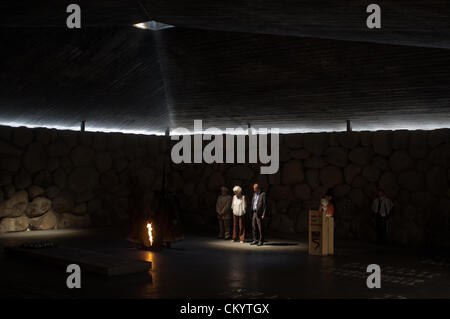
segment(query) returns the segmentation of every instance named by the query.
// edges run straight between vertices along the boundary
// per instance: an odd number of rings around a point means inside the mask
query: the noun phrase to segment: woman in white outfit
[[[242,188],[239,186],[235,186],[233,189],[234,194],[231,207],[233,214],[233,228],[232,241],[235,242],[239,239],[240,243],[244,243],[245,237],[245,225],[244,216],[246,213],[246,204],[245,197],[242,193]]]

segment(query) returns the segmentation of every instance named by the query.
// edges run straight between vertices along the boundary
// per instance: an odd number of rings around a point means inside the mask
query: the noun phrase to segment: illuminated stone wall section
[[[259,175],[259,164],[167,164],[167,190],[173,193],[179,204],[184,223],[208,224],[215,225],[215,201],[220,185],[231,187],[241,185],[246,195],[250,197],[253,184],[256,180],[269,195],[270,213],[265,221],[269,230],[296,233],[306,233],[308,210],[317,208],[320,197],[327,191],[332,194],[336,209],[336,237],[374,241],[375,233],[370,207],[378,188],[382,187],[395,204],[390,223],[390,240],[396,243],[450,246],[450,129],[426,131],[395,131],[288,134],[280,137],[280,172],[274,175]],[[0,232],[119,225],[129,221],[132,194],[135,184],[149,194],[161,187],[162,161],[166,142],[164,136],[84,132],[0,127]]]

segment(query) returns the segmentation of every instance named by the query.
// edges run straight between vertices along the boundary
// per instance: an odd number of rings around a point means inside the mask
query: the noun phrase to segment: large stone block
[[[53,183],[61,189],[64,189],[66,184],[66,174],[64,170],[60,168],[56,170],[55,170],[52,175]]]
[[[13,156],[17,157],[21,155],[21,149],[7,142],[0,140],[0,155],[7,156]]]
[[[410,131],[406,130],[398,130],[393,132],[393,142],[392,140],[393,149],[398,150],[398,149],[402,149],[407,150],[409,147],[409,145]]]
[[[312,196],[312,200],[315,201],[316,205],[314,205],[315,210],[316,209],[318,208],[318,204],[325,194],[329,193],[329,187],[322,185],[317,188],[313,190]]]
[[[344,174],[346,183],[348,184],[352,184],[353,179],[358,175],[359,175],[362,169],[358,166],[353,164],[349,164],[344,170]]]
[[[73,165],[72,162],[69,157],[62,157],[60,160],[60,167],[67,173],[65,174],[69,174],[71,173],[73,169]]]
[[[28,204],[28,193],[23,190],[15,193],[8,199],[0,203],[0,217],[15,217],[22,216],[25,212],[27,208]]]
[[[107,134],[100,133],[96,133],[95,135],[94,133],[92,144],[93,148],[98,151],[105,151],[107,148]]]
[[[308,231],[308,211],[301,211],[301,212],[298,216],[296,222],[296,231],[302,233],[304,233]]]
[[[0,186],[9,185],[12,183],[13,179],[13,173],[8,171],[1,170],[0,173]]]
[[[32,202],[28,204],[26,211],[26,215],[29,217],[35,217],[40,216],[46,213],[51,208],[52,204],[51,200],[47,198],[43,197],[37,197],[32,200]]]
[[[399,150],[394,153],[391,156],[389,160],[389,165],[391,169],[395,172],[401,172],[405,170],[411,169],[414,165],[413,161],[412,160],[409,156],[407,152],[403,150]]]
[[[318,156],[322,154],[324,152],[328,145],[328,134],[326,133],[308,133],[304,135],[304,147],[310,152]]]
[[[391,197],[391,199],[396,197],[399,190],[399,185],[398,187],[396,175],[392,172],[388,171],[389,172],[384,172],[381,176],[379,182],[379,188],[381,188],[390,199]]]
[[[331,188],[343,182],[343,176],[342,171],[340,168],[333,166],[329,166],[322,168],[320,171],[320,180],[322,184],[323,185],[328,188]]]
[[[46,187],[45,192],[46,196],[50,199],[54,199],[60,192],[62,190],[56,186],[51,186],[47,188]]]
[[[294,184],[302,182],[304,179],[304,174],[302,165],[300,161],[296,160],[291,160],[291,161],[284,163],[282,170],[282,184]]]
[[[435,130],[429,131],[427,133],[427,137],[428,145],[432,148],[434,148],[441,144],[450,142],[450,129],[439,129]]]
[[[76,192],[82,192],[93,188],[98,185],[99,181],[99,175],[95,168],[87,166],[75,168],[73,172],[69,177],[68,181],[68,185],[70,189]]]
[[[378,131],[373,134],[372,141],[373,148],[375,152],[376,153],[380,155],[387,156],[391,154],[392,148],[392,132],[390,131]]]
[[[363,175],[367,180],[371,182],[375,182],[379,180],[378,179],[381,173],[381,169],[374,165],[372,165],[364,167],[363,171]]]
[[[12,184],[8,184],[8,185],[3,186],[3,193],[5,198],[12,198],[13,196],[16,192],[15,188]]]
[[[372,145],[372,137],[374,133],[370,131],[361,131],[359,133],[361,144],[364,147],[371,147]]]
[[[77,228],[83,228],[91,226],[91,224],[90,215],[78,216],[72,214],[64,213],[58,217],[57,226],[58,229]]]
[[[53,199],[52,203],[52,207],[55,212],[59,214],[61,213],[72,212],[75,206],[75,204],[73,196],[71,192],[66,191],[62,191]]]
[[[44,128],[37,128],[36,130],[35,128],[36,141],[40,143],[45,146],[47,146],[50,142],[52,138],[52,131]]]
[[[349,195],[351,202],[357,206],[355,207],[361,208],[368,207],[370,203],[369,204],[369,199],[365,194],[362,189],[357,188],[350,190],[350,195]]]
[[[449,188],[449,184],[447,178],[447,173],[445,169],[441,167],[433,167],[427,174],[427,185],[429,190],[434,194],[438,196],[444,196],[446,195]]]
[[[291,150],[290,153],[290,157],[295,159],[299,159],[301,160],[309,158],[311,155],[308,151],[304,149],[299,149],[301,150]]]
[[[443,167],[449,167],[450,165],[450,141],[449,143],[445,143],[438,146],[433,149],[429,154],[427,158],[428,162],[435,165],[439,165]]]
[[[416,207],[424,208],[428,208],[435,207],[437,201],[436,197],[431,194],[432,193],[421,191],[417,192],[412,192],[410,196],[411,203]]]
[[[101,174],[100,179],[100,183],[104,189],[111,190],[115,188],[120,183],[119,178],[115,171],[111,170]]]
[[[121,208],[116,206],[117,207],[113,207],[110,213],[111,220],[114,226],[115,225],[121,225],[126,224],[129,220],[130,216],[127,214],[125,210]]]
[[[409,191],[416,191],[420,190],[424,187],[425,183],[425,179],[423,175],[420,173],[416,171],[407,171],[400,174],[398,180],[399,185],[403,188]]]
[[[281,146],[279,150],[279,158],[280,162],[285,162],[291,159],[292,158],[291,155],[292,154],[291,151],[293,151],[284,146]]]
[[[388,169],[388,161],[385,157],[381,156],[377,156],[373,159],[372,164],[373,165],[377,167],[381,170],[384,171]]]
[[[100,227],[107,226],[111,226],[112,224],[111,218],[109,212],[106,210],[101,210],[94,212],[91,216],[91,220],[93,225],[96,226],[102,226]]]
[[[20,128],[15,128],[13,131],[13,138],[12,140],[14,144],[20,147],[25,147],[32,142],[34,137],[33,130],[28,128],[22,127],[18,127]]]
[[[306,182],[306,183],[314,189],[319,187],[320,185],[319,170],[317,169],[308,169],[305,174]]]
[[[239,164],[239,165],[234,166],[229,169],[226,176],[230,179],[248,180],[252,180],[253,179],[255,174],[253,170],[249,167],[247,165],[243,165]]]
[[[64,130],[58,132],[60,137],[62,138],[65,143],[69,148],[69,149],[73,149],[78,143],[78,136],[79,132],[78,131]]]
[[[414,131],[412,132],[411,132],[409,148],[409,154],[410,154],[412,158],[419,159],[426,158],[424,157],[428,154],[427,137],[426,132],[424,131]]]
[[[122,148],[124,144],[125,139],[125,135],[121,133],[111,133],[107,135],[107,149],[111,151],[113,151]]]
[[[270,185],[279,185],[281,182],[281,174],[279,170],[277,173],[268,175],[268,180]]]
[[[325,161],[332,165],[338,166],[340,167],[344,167],[346,166],[348,161],[347,154],[347,150],[343,148],[339,147],[329,147],[325,152],[324,157]]]
[[[187,181],[182,191],[186,196],[190,196],[194,195],[195,191],[195,183],[192,181]]]
[[[290,187],[286,185],[275,185],[271,187],[270,194],[270,198],[274,200],[287,199],[291,198],[291,194]]]
[[[56,138],[55,140],[50,143],[49,150],[49,155],[59,157],[68,155],[70,151],[70,148],[67,146],[62,138]]]
[[[368,196],[369,199],[372,199],[376,197],[378,193],[378,188],[376,184],[374,183],[367,183],[363,188],[364,193]]]
[[[292,219],[289,217],[283,214],[279,214],[273,218],[270,224],[270,229],[274,231],[280,232],[291,233],[295,232],[295,225]]]
[[[24,189],[28,187],[32,184],[31,177],[29,173],[22,169],[14,176],[14,185],[16,189]]]
[[[348,156],[351,162],[352,162],[361,166],[363,166],[368,165],[371,161],[373,157],[373,152],[371,148],[365,147],[357,147],[349,152]]]
[[[351,186],[354,188],[362,188],[369,182],[361,175],[357,175],[353,180]]]
[[[256,178],[256,183],[258,183],[258,184],[263,191],[267,191],[269,188],[269,184],[267,175],[258,175]]]
[[[23,164],[27,171],[33,174],[37,172],[46,168],[47,164],[47,155],[42,144],[37,142],[34,142],[28,146],[24,154],[23,159]]]
[[[341,184],[336,186],[332,189],[331,194],[334,197],[332,198],[337,198],[347,196],[351,189],[351,186],[346,184]]]
[[[94,152],[90,148],[85,146],[79,145],[74,148],[70,153],[70,157],[74,166],[75,167],[86,166],[90,165],[93,161],[94,156]]]
[[[102,173],[110,169],[112,166],[113,161],[111,157],[108,153],[104,152],[97,152],[95,156],[95,163],[97,170],[101,173]]]
[[[86,132],[80,132],[79,137],[79,144],[84,146],[89,147],[91,146],[94,138],[94,135],[98,133],[90,132],[88,132],[84,131]]]
[[[338,135],[338,137],[340,144],[344,147],[348,149],[352,149],[358,146],[359,142],[360,142],[359,133],[355,132],[340,132]]]
[[[86,214],[87,212],[87,206],[86,202],[82,202],[84,203],[77,204],[74,208],[72,212],[74,215],[81,216]]]
[[[54,172],[58,167],[59,169],[60,164],[59,162],[59,158],[55,157],[50,157],[47,162],[47,171],[51,173],[52,172]]]
[[[32,185],[27,189],[29,197],[30,201],[31,200],[37,197],[42,196],[45,194],[45,190],[41,187],[34,185]]]
[[[341,146],[340,142],[339,141],[339,134],[341,134],[341,132],[332,132],[328,133],[328,145],[331,147]]]
[[[5,141],[9,141],[10,140],[12,136],[12,132],[13,128],[6,126],[0,126],[0,139]]]
[[[304,160],[303,163],[305,168],[316,168],[316,169],[324,167],[328,164],[327,163],[322,157],[315,156],[313,156]]]
[[[94,198],[90,200],[89,199],[87,206],[87,213],[92,214],[101,210],[102,208],[102,200],[98,198]]]
[[[5,170],[14,173],[19,169],[20,165],[20,158],[18,157],[7,156],[9,157],[4,157],[0,158],[0,170]]]
[[[45,188],[50,186],[53,185],[53,179],[51,174],[50,173],[50,172],[43,170],[36,174],[33,180],[33,184],[41,186]]]
[[[0,220],[0,233],[15,232],[24,231],[28,229],[29,223],[29,218],[25,216],[21,216],[21,217],[12,218],[10,217],[4,218]]]
[[[301,134],[288,134],[284,135],[284,143],[288,148],[293,149],[298,149],[302,148],[303,144],[303,135]]]
[[[184,185],[184,181],[181,175],[179,172],[173,171],[168,176],[167,182],[168,181],[167,189],[172,192],[180,191],[182,190]]]
[[[48,211],[48,212],[41,216],[32,218],[29,219],[29,228],[32,230],[48,230],[53,229],[56,227],[57,223],[57,217],[55,213],[51,210]]]
[[[220,187],[225,185],[225,180],[221,174],[222,173],[216,172],[214,172],[209,176],[207,184],[207,189],[212,192],[219,192]]]
[[[296,184],[293,190],[294,197],[303,201],[308,200],[311,198],[311,188],[309,185],[305,184]]]

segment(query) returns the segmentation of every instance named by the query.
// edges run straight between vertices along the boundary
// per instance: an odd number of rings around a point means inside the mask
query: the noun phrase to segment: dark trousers
[[[218,237],[224,238],[228,238],[227,239],[231,237],[231,218],[221,219],[223,218],[218,218],[219,229],[219,233]]]
[[[376,239],[378,244],[385,244],[387,241],[387,218],[377,214],[376,217],[376,233],[377,237]]]
[[[262,243],[264,239],[263,234],[263,222],[261,217],[255,212],[253,214],[252,221],[252,225],[253,241],[257,241]]]

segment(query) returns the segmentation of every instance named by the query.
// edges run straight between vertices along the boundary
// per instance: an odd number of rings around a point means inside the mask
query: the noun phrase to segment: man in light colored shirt
[[[372,212],[375,214],[377,241],[378,244],[385,244],[387,240],[387,221],[390,215],[390,213],[394,205],[390,199],[386,197],[383,190],[379,190],[377,199],[376,197],[372,204]]]

